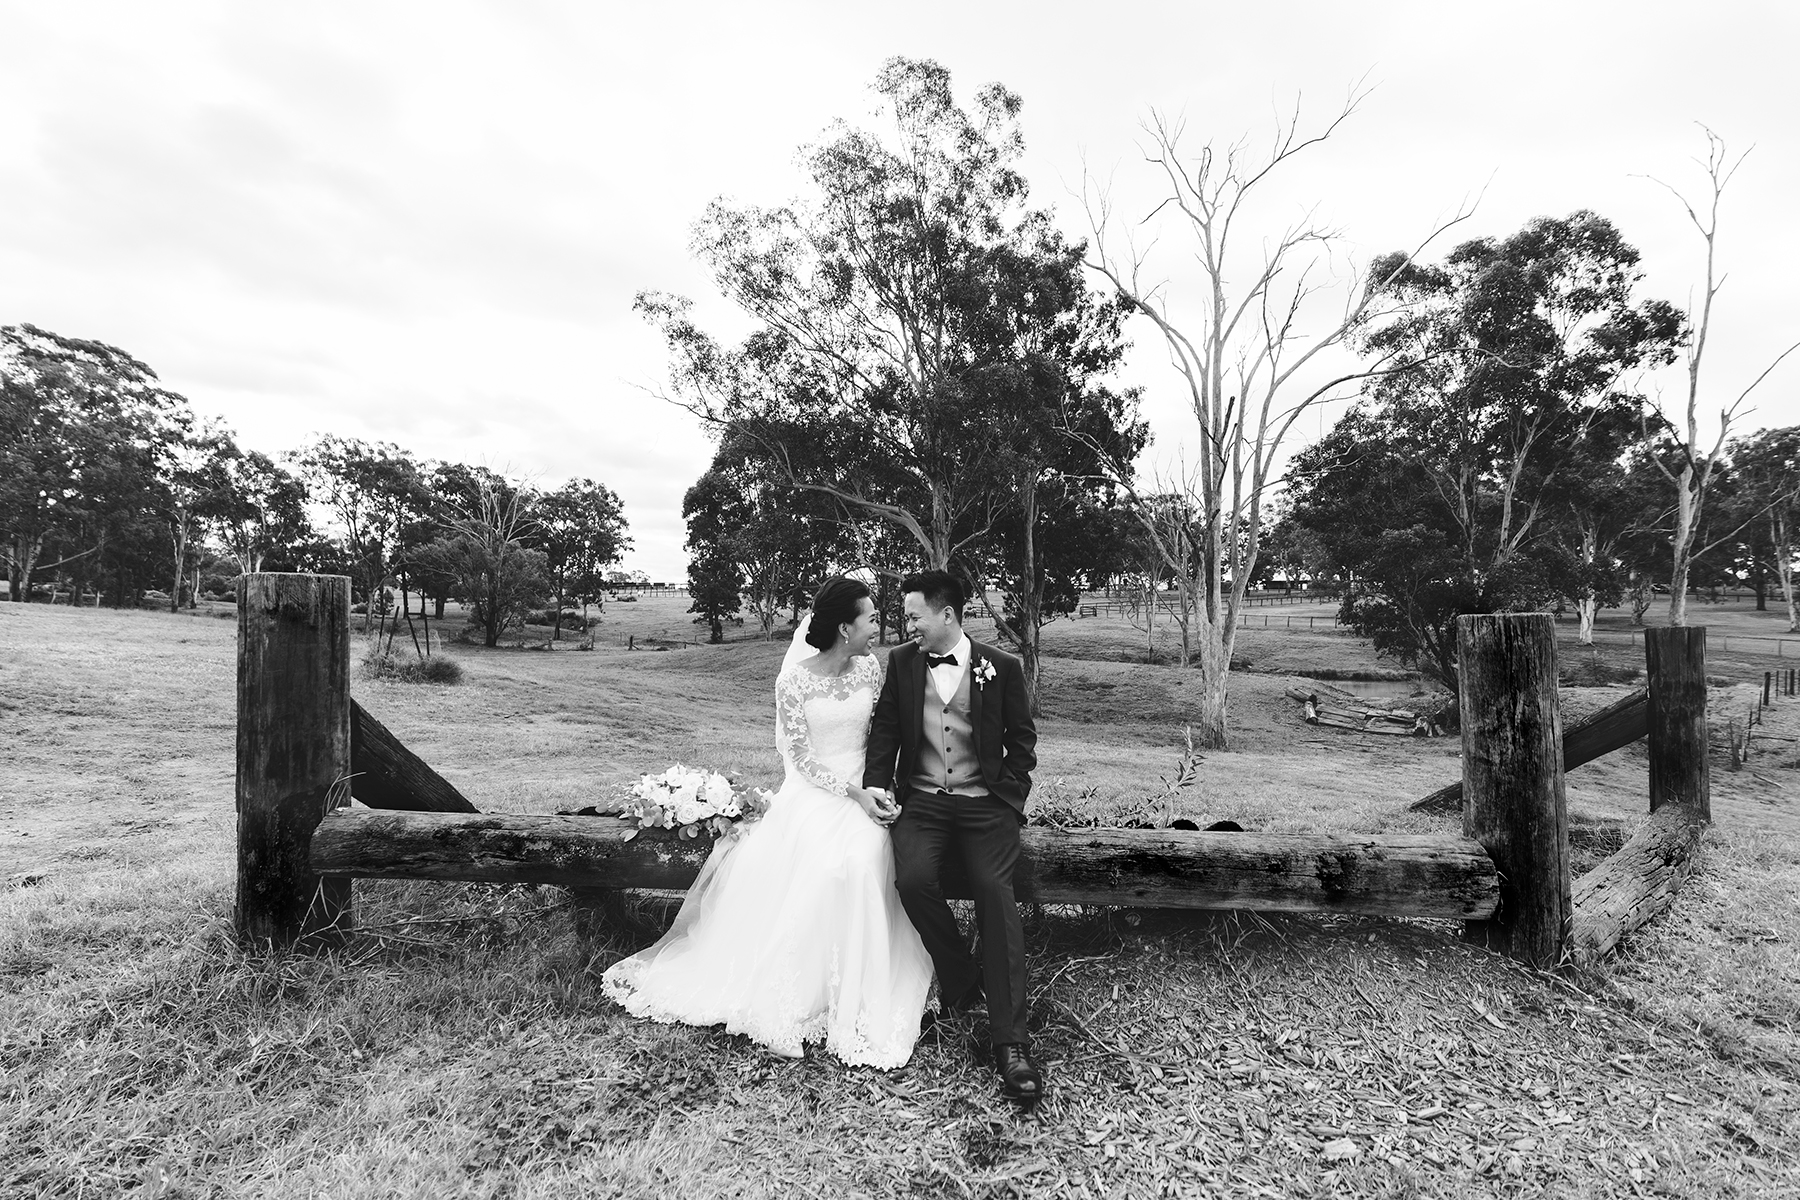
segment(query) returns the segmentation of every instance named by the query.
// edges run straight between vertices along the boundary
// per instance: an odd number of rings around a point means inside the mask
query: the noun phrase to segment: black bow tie
[[[955,654],[939,655],[934,655],[927,653],[926,658],[928,670],[942,665],[955,666],[959,663]]]

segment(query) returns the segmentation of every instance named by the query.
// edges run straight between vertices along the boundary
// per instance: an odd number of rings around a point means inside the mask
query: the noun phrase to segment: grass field
[[[1461,944],[1448,923],[1301,917],[1032,914],[1033,1025],[1053,1093],[1032,1117],[1016,1117],[963,1044],[927,1041],[900,1073],[773,1059],[740,1038],[631,1021],[598,995],[597,972],[650,936],[618,930],[584,943],[563,894],[555,890],[359,883],[359,935],[342,953],[316,958],[245,957],[231,945],[234,623],[213,616],[0,605],[0,1182],[3,1196],[706,1196],[811,1195],[1776,1196],[1800,1193],[1800,934],[1800,741],[1800,698],[1778,703],[1744,772],[1713,760],[1714,829],[1678,905],[1594,973],[1548,978]],[[1116,816],[1177,813],[1267,829],[1444,829],[1404,805],[1458,775],[1456,742],[1376,738],[1306,727],[1282,695],[1290,672],[1384,666],[1337,629],[1244,631],[1232,696],[1233,751],[1206,756],[1197,786],[1169,797],[1192,681],[1176,667],[1135,665],[1146,638],[1120,619],[1063,621],[1049,628],[1038,795]],[[691,629],[678,599],[610,606],[591,653],[450,647],[467,680],[453,688],[357,680],[357,698],[483,808],[540,812],[592,803],[632,775],[681,759],[773,780],[769,684],[783,647],[753,640],[670,651],[625,651],[627,637]],[[1646,807],[1641,746],[1570,773],[1578,857],[1593,862]],[[1748,710],[1754,680],[1779,661],[1733,645],[1711,658],[1715,725]],[[1733,632],[1780,631],[1777,615],[1700,607],[1694,616]],[[1591,652],[1613,667],[1641,662],[1641,650],[1614,639]],[[1603,704],[1616,689],[1567,689],[1568,712]]]

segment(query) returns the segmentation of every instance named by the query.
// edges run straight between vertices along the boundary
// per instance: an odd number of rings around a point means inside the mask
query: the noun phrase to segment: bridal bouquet
[[[681,838],[694,838],[704,829],[718,836],[730,836],[741,820],[757,818],[767,807],[768,793],[759,788],[754,796],[740,794],[725,775],[675,764],[659,775],[645,775],[630,788],[630,796],[618,814],[638,826],[627,834],[627,841],[641,829],[662,828],[677,830]]]

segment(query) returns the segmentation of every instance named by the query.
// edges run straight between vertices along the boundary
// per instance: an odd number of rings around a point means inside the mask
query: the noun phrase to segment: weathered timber
[[[1706,725],[1705,626],[1684,626],[1644,630],[1649,703],[1649,799],[1652,812],[1670,803],[1692,807],[1701,820],[1710,820],[1708,737]]]
[[[1022,831],[1023,853],[1015,873],[1015,893],[1021,901],[1162,908],[1242,908],[1282,911],[1323,911],[1478,920],[1494,914],[1500,889],[1493,863],[1477,844],[1453,835],[1288,835],[1170,830],[1061,830],[1028,826]],[[627,841],[628,823],[610,817],[492,814],[475,815],[345,810],[332,813],[313,834],[311,863],[316,871],[334,876],[551,884],[575,888],[684,888],[691,883],[713,845],[709,839],[679,840],[653,829]],[[967,884],[948,874],[944,882],[948,896],[969,898]]]
[[[351,756],[351,788],[355,799],[373,809],[474,813],[480,811],[452,785],[396,738],[390,731],[352,699]]]
[[[1704,826],[1690,807],[1667,804],[1650,815],[1619,850],[1579,878],[1572,886],[1573,918],[1572,950],[1578,962],[1592,963],[1615,947],[1621,939],[1668,908],[1694,865],[1694,857]]]
[[[1566,728],[1563,737],[1563,755],[1565,771],[1595,760],[1643,738],[1648,730],[1648,691],[1640,687]],[[1459,780],[1424,797],[1409,806],[1410,811],[1454,812],[1461,808],[1463,783]]]
[[[1501,878],[1501,908],[1495,920],[1468,923],[1466,936],[1544,970],[1556,966],[1562,956],[1570,926],[1570,870],[1554,622],[1550,614],[1484,614],[1458,617],[1459,698],[1462,729],[1465,835],[1481,844],[1494,859]]]
[[[260,572],[238,579],[239,634],[238,645],[236,780],[238,843],[235,925],[239,938],[250,946],[337,941],[351,918],[351,895],[347,880],[319,878],[308,865],[308,849],[315,827],[335,803],[348,803],[348,789],[337,786],[349,775],[351,754],[349,578]]]

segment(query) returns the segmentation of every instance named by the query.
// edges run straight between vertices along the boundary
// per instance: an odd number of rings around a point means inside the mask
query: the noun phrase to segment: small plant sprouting
[[[1205,757],[1195,749],[1191,725],[1184,730],[1184,750],[1178,759],[1174,777],[1161,777],[1165,797],[1173,797],[1198,782],[1198,767]]]

